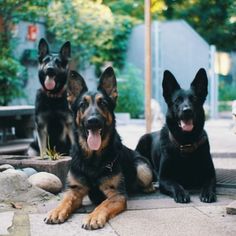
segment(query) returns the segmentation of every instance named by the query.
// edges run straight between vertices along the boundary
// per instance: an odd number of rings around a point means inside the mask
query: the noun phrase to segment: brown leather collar
[[[197,150],[200,146],[206,142],[208,138],[206,134],[204,133],[202,133],[197,141],[192,143],[186,144],[181,144],[175,139],[171,133],[170,131],[169,134],[170,141],[174,143],[176,147],[180,150],[181,153],[191,153]]]

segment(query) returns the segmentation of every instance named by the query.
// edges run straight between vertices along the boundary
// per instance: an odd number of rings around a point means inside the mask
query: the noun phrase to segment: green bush
[[[126,112],[130,113],[131,117],[134,118],[139,118],[144,112],[144,82],[141,77],[141,73],[139,69],[136,67],[132,65],[128,65],[122,72],[118,71],[116,73],[118,81],[118,91],[119,95],[116,110],[116,112]]]
[[[0,60],[0,105],[8,105],[9,102],[16,98],[22,97],[24,95],[23,90],[22,92],[23,88],[24,81],[21,77],[25,69],[24,68],[20,63],[19,61],[18,61],[12,57],[7,55],[1,55]]]
[[[222,101],[231,101],[236,99],[236,83],[230,83],[230,84],[223,81],[220,81],[219,86],[219,100]]]

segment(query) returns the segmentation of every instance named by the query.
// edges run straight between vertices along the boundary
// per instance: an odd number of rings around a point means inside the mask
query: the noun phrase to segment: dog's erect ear
[[[83,93],[87,91],[87,87],[85,81],[81,75],[75,71],[70,71],[68,78],[67,87],[67,100],[70,105],[72,105],[76,99],[76,97]]]
[[[200,100],[203,104],[205,100],[208,93],[208,80],[207,75],[205,69],[201,68],[197,73],[193,81],[190,86],[191,88],[194,92],[199,100]]]
[[[69,41],[67,41],[67,42],[63,44],[60,50],[60,56],[62,60],[68,61],[69,57],[70,59],[71,51],[71,45]]]
[[[109,67],[105,69],[105,70],[102,74],[99,82],[98,89],[99,90],[105,91],[108,96],[115,102],[116,102],[118,96],[117,85],[116,77],[114,71],[112,67]]]
[[[163,89],[163,96],[167,104],[169,104],[171,101],[172,95],[173,97],[174,92],[180,89],[180,86],[174,76],[170,71],[166,70],[165,69],[164,73],[162,85]]]
[[[41,63],[44,57],[49,54],[49,48],[48,44],[44,38],[41,38],[39,42],[38,49],[38,58],[40,63]]]

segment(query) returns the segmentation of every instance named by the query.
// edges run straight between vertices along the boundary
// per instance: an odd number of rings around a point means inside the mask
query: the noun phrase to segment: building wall
[[[177,20],[179,21],[156,22],[152,22],[152,97],[156,99],[160,104],[163,111],[165,112],[166,106],[162,96],[162,82],[164,70],[168,69],[173,73],[180,84],[184,88],[189,88],[189,85],[194,78],[198,70],[202,67],[206,69],[209,78],[209,82],[211,81],[210,74],[211,65],[210,60],[210,47],[204,39],[198,34],[183,20]],[[143,71],[142,75],[144,78],[144,25],[139,25],[134,28],[130,38],[127,56],[127,62],[135,65]],[[211,102],[209,95],[207,103]],[[211,91],[210,86],[209,87],[209,91]]]
[[[36,41],[28,41],[27,36],[28,26],[33,23],[23,21],[21,22],[17,25],[14,39],[17,41],[17,46],[15,50],[15,55],[19,60],[22,57],[24,50],[29,49],[37,49],[39,40],[43,37],[45,37],[45,28],[43,20],[37,23],[36,22],[37,29],[38,28]],[[24,104],[30,105],[34,105],[36,92],[39,87],[40,89],[40,84],[38,78],[38,67],[37,63],[35,64],[27,64],[25,65],[27,70],[27,79],[26,84],[24,88],[21,88],[24,90],[26,97],[21,99],[17,99],[12,102],[15,105],[26,105]]]

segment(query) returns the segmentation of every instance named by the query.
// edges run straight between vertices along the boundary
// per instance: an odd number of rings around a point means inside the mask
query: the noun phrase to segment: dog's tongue
[[[101,137],[99,129],[97,130],[88,130],[89,134],[88,133],[87,143],[90,149],[93,150],[98,150],[100,148],[101,144]]]
[[[180,127],[181,127],[183,131],[189,132],[192,131],[193,127],[193,121],[191,120],[181,120],[180,123]]]
[[[56,84],[54,78],[46,77],[46,79],[44,83],[45,86],[47,90],[53,90],[54,89]]]

